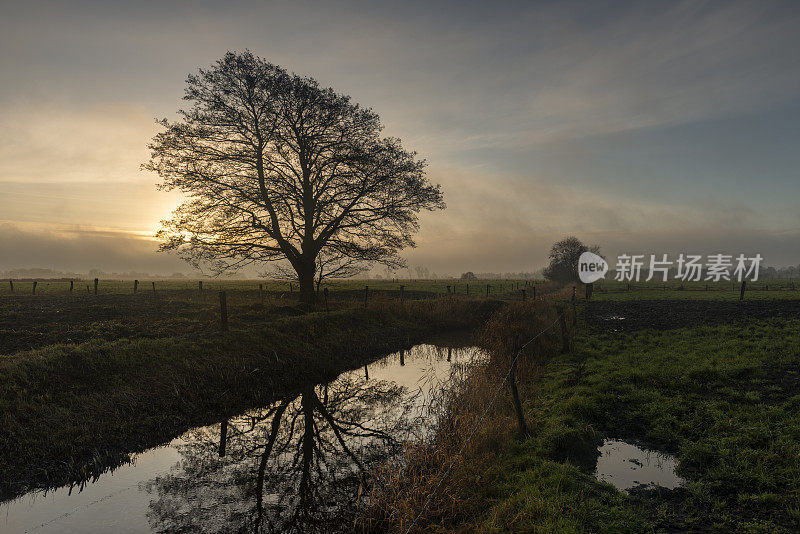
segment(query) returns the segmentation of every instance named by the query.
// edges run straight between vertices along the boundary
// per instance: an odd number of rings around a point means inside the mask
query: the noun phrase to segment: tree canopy
[[[579,282],[578,263],[581,253],[589,251],[599,254],[599,245],[587,246],[574,236],[570,236],[553,244],[549,256],[550,263],[544,270],[543,274],[547,279],[561,283]]]
[[[151,157],[143,168],[156,172],[161,178],[161,189],[182,191],[188,198],[158,232],[162,250],[174,250],[195,267],[206,266],[218,274],[268,262],[284,262],[294,270],[307,303],[314,300],[314,281],[329,276],[351,276],[372,261],[397,269],[405,264],[398,254],[404,247],[413,247],[419,211],[445,208],[441,190],[425,178],[425,161],[403,148],[399,139],[381,136],[382,125],[376,113],[310,78],[293,74],[248,52],[229,52],[212,66],[188,77],[184,99],[192,105],[179,113],[179,121],[159,120],[164,129],[150,143]]]

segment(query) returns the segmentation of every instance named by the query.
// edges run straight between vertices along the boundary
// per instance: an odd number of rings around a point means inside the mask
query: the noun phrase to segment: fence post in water
[[[228,423],[227,418],[221,422],[220,436],[219,453],[219,457],[224,457],[226,452],[227,431]]]
[[[97,295],[98,291],[98,287],[99,279],[97,278],[95,278],[93,282],[94,284],[94,295]]]
[[[561,329],[562,339],[562,353],[569,353],[569,343],[565,313],[563,308],[559,307],[557,311]]]
[[[219,292],[220,308],[220,316],[221,320],[220,324],[222,332],[228,331],[228,318],[226,296],[226,292],[223,290]]]
[[[368,300],[369,292],[368,285],[365,285],[364,296],[364,306],[366,309]]]
[[[69,293],[72,294],[73,290],[74,281],[70,280],[70,284]]]
[[[741,284],[740,295],[740,301],[742,301],[744,299],[746,287],[746,280],[743,279]]]
[[[525,437],[528,435],[528,431],[521,404],[516,382],[515,372],[516,368],[516,361],[519,354],[518,341],[515,337],[513,348],[510,372],[509,373],[509,384],[519,427],[519,432],[521,437]]]
[[[325,311],[328,312],[329,312],[328,298],[328,289],[326,286],[323,290],[324,300]]]
[[[34,280],[33,282],[32,293],[33,294],[37,293],[36,292],[36,289],[38,282]]]
[[[139,282],[138,280],[134,280],[133,293],[136,294],[137,294]]]

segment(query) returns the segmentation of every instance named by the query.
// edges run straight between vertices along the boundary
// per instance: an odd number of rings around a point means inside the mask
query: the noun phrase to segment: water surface
[[[409,350],[395,353],[358,370],[348,371],[326,384],[309,384],[298,393],[214,425],[193,429],[169,443],[134,456],[132,464],[121,466],[80,487],[33,492],[0,505],[0,532],[73,533],[114,532],[210,532],[243,531],[251,532],[290,531],[330,532],[349,529],[369,469],[400,453],[404,442],[419,440],[431,427],[426,407],[431,395],[442,387],[454,364],[467,364],[481,356],[477,349],[469,347],[454,348],[452,343],[418,345]]]
[[[668,489],[674,489],[682,485],[685,481],[675,473],[677,461],[674,457],[666,453],[645,449],[628,442],[616,440],[605,440],[599,449],[600,455],[597,461],[595,476],[598,480],[608,482],[620,490],[627,491],[637,487],[662,487]]]

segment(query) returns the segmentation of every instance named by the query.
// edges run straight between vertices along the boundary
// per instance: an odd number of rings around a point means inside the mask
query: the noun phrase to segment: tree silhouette
[[[226,456],[219,458],[218,435],[205,429],[195,431],[179,449],[182,457],[179,468],[148,482],[146,488],[157,497],[151,502],[149,516],[151,527],[158,532],[327,532],[351,529],[357,503],[358,489],[371,469],[388,457],[398,453],[402,442],[415,430],[410,415],[414,400],[403,388],[387,382],[367,380],[352,373],[328,384],[304,387],[298,396],[287,397],[266,408],[238,417],[227,424]]]
[[[143,167],[162,177],[161,189],[182,191],[188,198],[158,232],[162,250],[175,250],[194,267],[207,266],[218,274],[265,262],[284,261],[296,272],[304,302],[314,303],[314,281],[330,276],[351,275],[355,266],[376,261],[394,269],[405,264],[397,253],[415,244],[411,235],[418,230],[418,211],[445,208],[439,186],[428,183],[424,173],[425,162],[403,148],[398,139],[380,137],[382,126],[377,113],[351,102],[349,97],[320,86],[314,79],[295,75],[246,51],[242,53],[229,52],[210,68],[188,77],[184,99],[191,103],[189,110],[179,110],[180,121],[159,120],[164,129],[150,142],[151,158]]]
[[[599,254],[599,245],[587,246],[574,236],[570,236],[553,244],[549,255],[550,263],[544,270],[544,275],[547,279],[561,283],[579,282],[578,265],[579,256],[584,252],[589,251]]]

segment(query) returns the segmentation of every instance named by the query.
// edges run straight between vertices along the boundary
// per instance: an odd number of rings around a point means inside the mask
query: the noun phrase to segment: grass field
[[[442,488],[443,502],[420,522],[420,528],[444,531],[463,528],[485,531],[608,532],[696,531],[789,532],[800,531],[800,420],[800,292],[789,280],[751,284],[743,303],[731,284],[646,284],[598,283],[591,302],[583,300],[584,287],[577,287],[578,325],[568,354],[558,354],[561,343],[559,329],[550,330],[536,361],[520,369],[520,391],[531,434],[523,440],[515,438],[515,420],[505,392]],[[16,281],[13,296],[6,287],[0,299],[0,445],[6,453],[0,461],[1,493],[9,497],[27,488],[84,479],[124,460],[129,453],[160,443],[190,426],[207,423],[269,399],[304,380],[317,380],[415,341],[423,335],[450,328],[476,328],[502,306],[512,311],[493,320],[495,333],[530,333],[555,317],[547,302],[533,301],[530,281],[522,303],[523,281],[472,281],[467,295],[465,281],[346,281],[329,285],[329,312],[304,313],[286,282],[206,281],[201,294],[195,281],[157,282],[155,295],[144,281],[135,296],[130,282],[101,281],[98,294],[68,293],[69,282],[42,281],[33,296],[30,282]],[[591,471],[603,438],[621,439],[673,454],[686,485],[676,490],[634,490],[630,496],[592,478]],[[464,401],[442,432],[458,450],[499,381],[497,371],[460,380],[465,389],[451,398]],[[381,505],[412,515],[437,479],[423,473],[441,474],[453,455],[437,449],[419,468],[421,486]],[[537,281],[537,296],[566,305],[573,291]],[[220,333],[217,289],[227,291],[231,332]],[[370,285],[369,302],[364,310],[364,285]]]
[[[352,279],[327,281],[321,285],[321,289],[326,287],[333,292],[363,291],[366,285],[372,290],[385,291],[399,291],[401,285],[407,291],[438,293],[447,293],[449,285],[451,291],[458,294],[485,295],[487,284],[490,289],[490,294],[504,293],[527,287],[526,284],[550,288],[554,285],[543,280],[477,280],[467,281],[456,279],[419,280],[418,279],[370,279],[366,280]],[[289,281],[265,279],[261,280],[230,280],[212,279],[202,279],[203,289],[207,292],[215,292],[220,290],[254,292],[258,292],[260,284],[265,291],[279,295],[289,296],[298,291],[298,283]],[[152,294],[154,282],[156,292],[197,292],[199,280],[149,280],[141,279],[138,286],[138,294]],[[36,294],[69,295],[70,283],[69,279],[36,279]],[[32,295],[34,279],[11,280],[14,286],[7,280],[0,281],[0,296],[9,295]],[[103,280],[98,282],[98,294],[133,294],[134,280]],[[93,279],[77,279],[73,281],[73,296],[86,296],[95,292]]]
[[[652,530],[704,530],[751,532],[793,532],[800,528],[800,426],[797,414],[800,402],[800,320],[765,320],[743,325],[702,326],[664,331],[645,330],[621,334],[589,331],[577,335],[573,354],[552,361],[528,405],[530,419],[536,423],[535,437],[513,446],[503,459],[496,482],[503,496],[485,515],[483,526],[490,531],[541,529],[550,531],[641,532]],[[679,472],[688,482],[684,489],[669,491],[644,490],[628,497],[593,479],[584,467],[603,437],[628,440],[677,455]]]
[[[520,390],[530,435],[524,439],[515,438],[516,424],[506,390],[461,457],[462,446],[498,384],[497,372],[459,384],[458,405],[449,410],[459,415],[438,439],[412,456],[414,481],[378,503],[365,523],[394,528],[422,514],[419,531],[445,532],[460,529],[488,532],[800,532],[800,418],[800,301],[787,299],[732,301],[721,291],[696,291],[703,299],[681,299],[682,291],[650,288],[606,294],[590,303],[578,303],[579,322],[568,353],[552,352],[530,363],[540,370],[521,379]],[[620,440],[673,455],[685,485],[674,490],[638,488],[627,494],[591,476],[604,438]],[[426,510],[422,506],[440,481],[441,486]],[[401,510],[394,517],[386,510]]]

